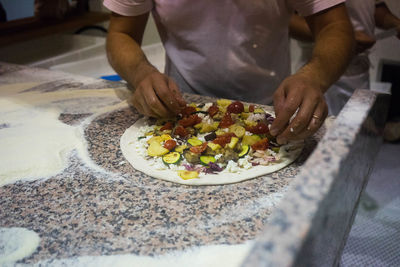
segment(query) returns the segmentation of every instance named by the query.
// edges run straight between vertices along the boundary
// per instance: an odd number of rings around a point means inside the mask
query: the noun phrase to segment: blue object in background
[[[7,21],[8,21],[25,18],[28,17],[33,17],[34,15],[34,0],[17,0],[19,1],[11,0],[1,0],[2,5],[6,12],[7,16]]]
[[[112,81],[120,81],[123,79],[118,75],[104,75],[106,76],[101,76],[100,78],[105,80]]]

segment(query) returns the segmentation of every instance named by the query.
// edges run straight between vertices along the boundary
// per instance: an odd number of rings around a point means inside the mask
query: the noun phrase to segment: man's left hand
[[[274,107],[276,115],[276,118],[272,125],[270,130],[271,134],[277,137],[277,142],[280,144],[284,144],[292,140],[300,140],[310,136],[316,132],[322,124],[328,113],[328,109],[321,89],[315,81],[304,73],[297,73],[285,79],[278,88],[274,95]]]

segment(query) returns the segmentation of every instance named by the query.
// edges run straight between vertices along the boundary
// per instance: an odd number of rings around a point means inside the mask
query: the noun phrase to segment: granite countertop
[[[19,262],[24,263],[33,263],[43,260],[88,255],[110,255],[131,253],[141,255],[153,255],[200,245],[219,244],[236,244],[253,239],[262,232],[272,210],[284,195],[288,186],[298,173],[302,165],[314,149],[322,132],[307,140],[300,158],[288,167],[275,173],[235,184],[210,186],[185,186],[155,179],[133,169],[123,156],[119,144],[120,136],[141,116],[125,102],[129,94],[121,83],[115,83],[69,75],[64,73],[6,64],[0,64],[0,85],[3,90],[13,84],[32,83],[31,87],[17,94],[34,93],[45,94],[63,92],[50,104],[61,110],[58,119],[64,123],[78,128],[83,131],[89,161],[84,161],[76,150],[71,151],[66,169],[51,177],[45,177],[31,181],[20,181],[0,187],[0,227],[22,227],[36,232],[41,238],[39,246],[31,256]],[[205,97],[194,95],[184,95],[188,101],[199,102],[210,100]],[[62,95],[76,94],[75,98],[62,99]],[[114,94],[99,94],[106,89]],[[7,155],[14,158],[19,155]]]

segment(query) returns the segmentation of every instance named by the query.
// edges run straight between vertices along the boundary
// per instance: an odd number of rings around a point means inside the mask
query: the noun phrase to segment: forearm
[[[307,42],[313,42],[313,36],[304,18],[294,13],[291,17],[289,25],[289,33],[290,37],[300,41]]]
[[[298,73],[305,74],[316,82],[322,91],[325,92],[344,72],[353,54],[354,38],[354,34],[350,22],[345,20],[343,21],[339,20],[328,25],[319,31],[319,32],[315,37],[315,42],[312,57],[308,63],[304,67],[300,69]]]
[[[143,51],[137,42],[128,35],[124,33],[118,32],[112,32],[108,34],[107,39],[106,48],[107,52],[107,56],[110,64],[118,74],[132,86],[135,88],[145,74],[153,71],[157,71],[156,68],[149,63]]]
[[[396,27],[400,27],[400,19],[393,15],[384,2],[376,6],[375,13],[375,22],[377,27],[383,29],[390,29]]]

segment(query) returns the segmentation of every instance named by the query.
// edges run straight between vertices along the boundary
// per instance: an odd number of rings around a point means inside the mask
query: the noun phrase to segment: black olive
[[[215,132],[213,132],[205,136],[204,137],[205,140],[208,141],[214,140],[217,136]]]

